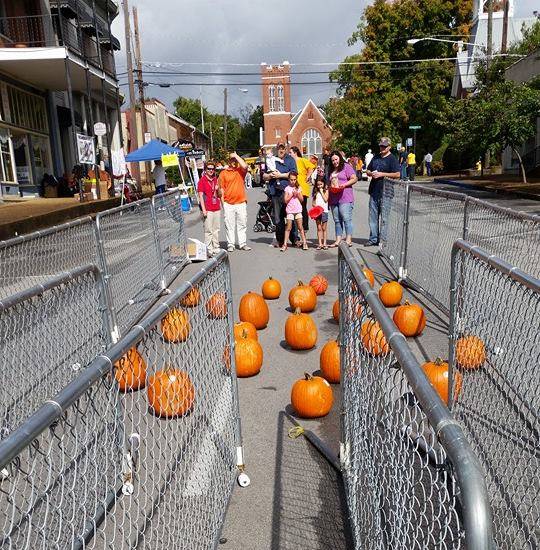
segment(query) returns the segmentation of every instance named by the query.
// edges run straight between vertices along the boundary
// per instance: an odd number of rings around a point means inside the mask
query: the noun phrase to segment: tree
[[[260,133],[259,129],[264,126],[263,117],[263,107],[261,106],[253,107],[252,105],[248,105],[240,110],[240,120],[241,128],[240,137],[237,146],[238,152],[241,154],[248,154],[251,156],[257,156],[259,149]]]
[[[349,40],[351,46],[362,42],[364,46],[361,52],[345,59],[343,64],[330,76],[338,85],[338,93],[341,97],[330,100],[325,107],[330,123],[337,132],[336,146],[350,152],[360,152],[375,145],[380,135],[386,135],[397,142],[411,134],[407,126],[413,124],[422,126],[422,131],[418,134],[419,148],[425,148],[428,144],[432,150],[441,141],[443,130],[432,123],[439,111],[444,107],[445,100],[450,94],[455,65],[451,62],[426,61],[421,63],[399,63],[388,65],[369,64],[370,62],[396,60],[402,62],[413,59],[431,59],[439,57],[455,57],[455,52],[450,44],[426,41],[411,45],[407,44],[407,38],[438,35],[455,36],[456,40],[468,34],[472,8],[472,0],[397,0],[393,2],[375,0],[374,4],[367,7],[357,30]],[[350,65],[351,61],[365,63],[365,65]]]

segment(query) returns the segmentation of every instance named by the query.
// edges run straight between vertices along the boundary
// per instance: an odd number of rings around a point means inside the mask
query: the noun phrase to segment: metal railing
[[[342,398],[341,457],[347,500],[356,548],[381,549],[432,549],[467,548],[471,550],[492,549],[492,523],[490,506],[482,467],[468,443],[459,424],[453,417],[430,384],[408,346],[404,336],[399,332],[347,246],[340,245],[339,261],[340,327],[341,370]]]
[[[216,547],[228,502],[238,470],[244,469],[234,354],[232,294],[227,253],[221,252],[191,279],[185,282],[105,353],[99,356],[73,381],[47,402],[21,426],[0,443],[0,545],[20,549],[49,548],[167,548],[196,550]],[[191,308],[182,306],[189,293]]]
[[[473,244],[460,240],[454,244],[452,252],[451,315],[449,360],[450,368],[450,404],[454,416],[462,425],[469,441],[484,467],[494,518],[494,537],[497,548],[538,548],[540,544],[540,375],[538,368],[540,361],[540,281]]]
[[[388,214],[386,240],[381,243],[382,253],[396,275],[414,288],[418,289],[445,312],[449,313],[449,296],[451,252],[453,242],[461,238],[471,241],[534,275],[540,275],[540,216],[519,212],[459,193],[444,191],[387,179],[385,183],[384,200]]]

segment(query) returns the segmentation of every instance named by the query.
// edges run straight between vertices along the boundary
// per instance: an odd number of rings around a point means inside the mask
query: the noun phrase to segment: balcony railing
[[[88,23],[85,27],[78,25],[75,20],[67,18],[60,14],[46,14],[48,15],[0,18],[0,47],[7,48],[52,47],[65,46],[82,57],[92,65],[101,69],[109,75],[116,79],[114,57],[112,51],[116,38],[98,34],[96,37],[95,29]]]

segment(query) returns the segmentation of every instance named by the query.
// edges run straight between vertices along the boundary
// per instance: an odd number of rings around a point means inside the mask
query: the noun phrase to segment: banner
[[[166,168],[170,167],[179,166],[179,158],[177,154],[173,153],[171,154],[163,154],[161,158],[163,167]]]
[[[124,153],[123,149],[119,149],[121,150],[111,152],[112,162],[112,172],[114,177],[121,177],[127,175],[127,167]]]
[[[94,139],[92,136],[88,136],[80,134],[77,134],[77,139],[78,161],[81,164],[85,164],[96,165],[96,156],[95,152]]]

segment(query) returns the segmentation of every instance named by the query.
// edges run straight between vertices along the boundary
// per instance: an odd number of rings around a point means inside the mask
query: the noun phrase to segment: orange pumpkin
[[[316,325],[310,315],[301,312],[298,307],[295,312],[288,317],[285,324],[285,340],[290,347],[295,350],[306,350],[311,349],[316,345],[318,334]]]
[[[219,292],[212,295],[208,300],[206,304],[206,310],[210,318],[219,319],[226,318],[228,310],[226,296],[223,292]]]
[[[263,361],[263,351],[261,346],[258,341],[247,337],[246,331],[235,343],[235,354],[236,370],[237,376],[241,378],[253,376],[259,373],[261,369]]]
[[[332,314],[335,321],[339,323],[340,315],[340,303],[339,299],[334,302],[332,310]]]
[[[249,292],[241,298],[239,306],[239,315],[240,321],[247,322],[251,322],[257,330],[264,329],[268,324],[270,315],[268,306],[262,296],[256,293]]]
[[[371,286],[373,287],[375,283],[374,275],[372,271],[369,268],[365,267],[362,270],[365,276],[368,280]]]
[[[188,374],[184,371],[169,366],[149,377],[147,390],[149,405],[158,416],[167,417],[183,416],[189,412],[193,407],[195,396],[195,389],[193,384],[190,379]]]
[[[312,376],[305,372],[304,378],[296,381],[293,386],[291,392],[291,403],[297,415],[303,418],[317,418],[325,416],[329,413],[333,404],[333,392],[331,386],[324,378],[316,376]]]
[[[340,383],[340,348],[339,343],[335,340],[329,340],[324,346],[321,351],[320,358],[320,369],[323,377],[330,383],[335,384]]]
[[[183,310],[175,308],[170,311],[161,321],[161,328],[164,340],[170,343],[174,343],[185,342],[188,338],[191,330],[188,313]]]
[[[426,325],[426,318],[422,307],[416,304],[410,304],[407,300],[404,305],[398,307],[395,311],[393,317],[394,322],[400,331],[407,337],[417,336],[421,334]]]
[[[138,390],[145,387],[146,381],[146,363],[136,347],[131,347],[114,365],[115,370],[114,372],[120,391],[125,392]]]
[[[289,297],[289,304],[294,312],[298,307],[304,313],[312,312],[316,308],[317,300],[317,296],[314,289],[309,285],[305,285],[300,280],[297,285],[290,290]]]
[[[422,365],[423,370],[430,382],[444,402],[448,403],[449,381],[449,367],[447,362],[443,362],[439,357],[433,362],[427,362]],[[463,377],[458,371],[454,371],[453,376],[454,396],[454,400],[456,400],[461,390]]]
[[[201,295],[200,291],[197,287],[193,287],[184,297],[180,302],[181,305],[185,307],[196,307],[200,303]]]
[[[473,370],[482,366],[486,359],[486,351],[484,343],[479,337],[472,335],[460,337],[456,342],[455,351],[456,361],[459,366],[465,369]]]
[[[316,295],[324,295],[328,287],[328,281],[323,275],[317,274],[311,279],[309,284],[315,291]]]
[[[379,291],[379,297],[382,303],[387,307],[394,307],[398,306],[401,302],[403,295],[403,287],[399,283],[395,281],[390,281],[392,282],[387,282],[382,285]]]
[[[388,353],[389,351],[389,346],[381,327],[377,321],[373,320],[368,320],[363,323],[361,329],[361,336],[363,345],[369,353],[375,356]]]
[[[271,276],[263,283],[261,291],[264,298],[268,300],[273,300],[279,298],[281,293],[281,285],[278,280],[274,279]]]
[[[253,324],[253,323],[245,321],[241,322],[243,321],[235,323],[234,328],[234,338],[237,339],[243,337],[244,332],[246,333],[248,338],[252,338],[253,339],[258,340],[258,335],[257,330]]]

